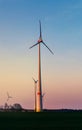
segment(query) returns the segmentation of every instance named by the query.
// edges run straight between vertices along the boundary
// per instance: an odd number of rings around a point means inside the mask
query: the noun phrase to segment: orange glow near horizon
[[[78,70],[74,68],[72,70],[69,65],[68,69],[61,65],[62,69],[58,66],[57,65],[55,66],[55,62],[52,61],[54,64],[50,65],[53,67],[50,67],[49,63],[47,67],[46,66],[46,61],[44,61],[44,67],[43,64],[43,60],[42,62],[42,91],[46,93],[44,99],[44,108],[81,108],[81,105],[77,105],[82,102],[81,101],[82,93],[81,95],[82,89],[82,80],[81,82],[82,73],[79,72],[82,70]],[[5,103],[6,101],[6,96],[7,98],[6,92],[8,91],[13,98],[8,102],[11,104],[17,102],[18,102],[23,105],[23,107],[27,108],[31,108],[34,109],[34,82],[32,81],[32,77],[38,78],[36,77],[39,76],[34,74],[37,73],[37,65],[33,65],[37,63],[37,62],[32,61],[31,56],[28,60],[27,56],[26,59],[22,57],[15,57],[12,59],[10,58],[2,61],[1,64],[0,77],[1,77],[0,81],[1,99],[1,105]],[[31,66],[30,64],[31,62]],[[33,67],[34,66],[36,67]]]

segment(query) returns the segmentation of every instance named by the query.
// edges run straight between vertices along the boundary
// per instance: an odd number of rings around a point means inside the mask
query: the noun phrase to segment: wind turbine
[[[7,101],[11,98],[12,98],[9,94],[7,91],[7,98],[8,96]]]
[[[30,47],[29,49],[33,48],[34,46],[38,45],[38,86],[37,90],[38,88],[37,93],[37,103],[36,112],[41,112],[43,110],[42,99],[42,90],[41,77],[41,57],[40,46],[43,42],[43,45],[47,47],[48,50],[53,54],[54,54],[44,42],[42,38],[41,25],[40,19],[39,21],[40,31],[40,35],[37,43]]]
[[[34,82],[35,86],[35,113],[36,111],[36,89],[38,80],[36,80],[33,78],[32,78]]]

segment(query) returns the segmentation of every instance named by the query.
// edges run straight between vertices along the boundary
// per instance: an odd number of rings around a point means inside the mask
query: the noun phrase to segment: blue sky
[[[17,101],[22,103],[25,107],[29,107],[33,108],[33,91],[32,87],[33,85],[32,76],[37,77],[38,73],[37,66],[37,47],[30,50],[29,49],[30,46],[37,42],[39,35],[39,19],[41,20],[42,26],[42,34],[44,42],[50,47],[55,54],[53,57],[48,50],[42,45],[42,75],[43,91],[47,91],[47,95],[45,98],[45,107],[56,108],[61,108],[63,103],[65,107],[76,107],[82,108],[81,102],[82,96],[81,98],[82,84],[81,80],[82,74],[82,35],[82,0],[0,0],[0,65],[1,63],[0,72],[1,82],[0,84],[3,95],[2,98],[2,105],[5,100],[6,96],[6,91],[9,91],[13,96],[13,88],[15,94],[19,96],[19,98],[15,98],[13,102]],[[71,97],[72,101],[68,101],[68,96],[70,92]],[[25,94],[22,93],[24,86],[25,88]],[[61,96],[62,102],[59,101]],[[73,97],[77,98],[77,102]],[[32,86],[29,88],[26,86]],[[21,91],[18,89],[21,88]],[[44,86],[48,86],[47,88]],[[75,92],[72,91],[75,90]],[[11,83],[10,81],[11,78]],[[51,86],[51,91],[50,89]]]
[[[3,35],[4,37],[4,41],[5,39],[7,43],[8,41],[13,47],[12,38],[14,43],[14,44],[18,45],[20,43],[15,43],[18,42],[26,42],[26,40],[30,39],[31,34],[32,36],[36,41],[38,36],[39,31],[38,28],[38,21],[40,18],[42,22],[44,38],[47,39],[45,40],[51,42],[52,46],[51,47],[53,46],[53,41],[54,43],[55,41],[54,46],[59,47],[59,46],[63,49],[67,49],[76,47],[76,49],[78,40],[80,45],[81,37],[81,33],[82,25],[81,27],[82,20],[81,15],[82,17],[82,12],[81,14],[82,9],[81,6],[82,2],[79,0],[72,0],[66,1],[68,0],[59,1],[61,0],[55,1],[56,0],[52,1],[48,0],[47,1],[39,0],[23,0],[6,0],[1,0],[0,3],[0,13],[1,21],[0,19],[1,40],[3,40]],[[48,40],[48,36],[51,39],[49,40]]]

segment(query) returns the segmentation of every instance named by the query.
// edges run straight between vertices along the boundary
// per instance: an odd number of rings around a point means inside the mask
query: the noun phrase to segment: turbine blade
[[[35,83],[35,80],[32,76],[32,78],[34,81]]]
[[[41,26],[41,21],[39,20],[40,32],[40,39],[42,39],[42,35]]]
[[[51,49],[49,49],[49,47],[43,42],[42,42],[53,55],[55,54],[51,51]]]
[[[40,43],[37,43],[35,44],[28,49],[30,49],[39,44]]]

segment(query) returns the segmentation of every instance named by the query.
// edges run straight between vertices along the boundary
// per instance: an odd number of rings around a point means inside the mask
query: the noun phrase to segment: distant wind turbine
[[[41,26],[41,22],[39,21],[40,30],[40,34],[38,42],[29,48],[30,49],[37,45],[38,45],[38,59],[39,57],[38,62],[38,70],[39,68],[38,73],[38,86],[37,90],[38,88],[37,95],[37,103],[36,112],[41,112],[43,110],[42,97],[42,91],[41,78],[41,56],[40,52],[41,54],[40,50],[40,46],[43,42],[44,47],[45,45],[49,51],[53,54],[54,54],[51,50],[50,48],[49,50],[49,48],[44,42],[42,38]]]
[[[7,91],[7,101],[11,98],[12,98]]]
[[[35,86],[35,113],[36,111],[36,89],[38,80],[36,80],[33,78],[32,78],[34,82]]]

